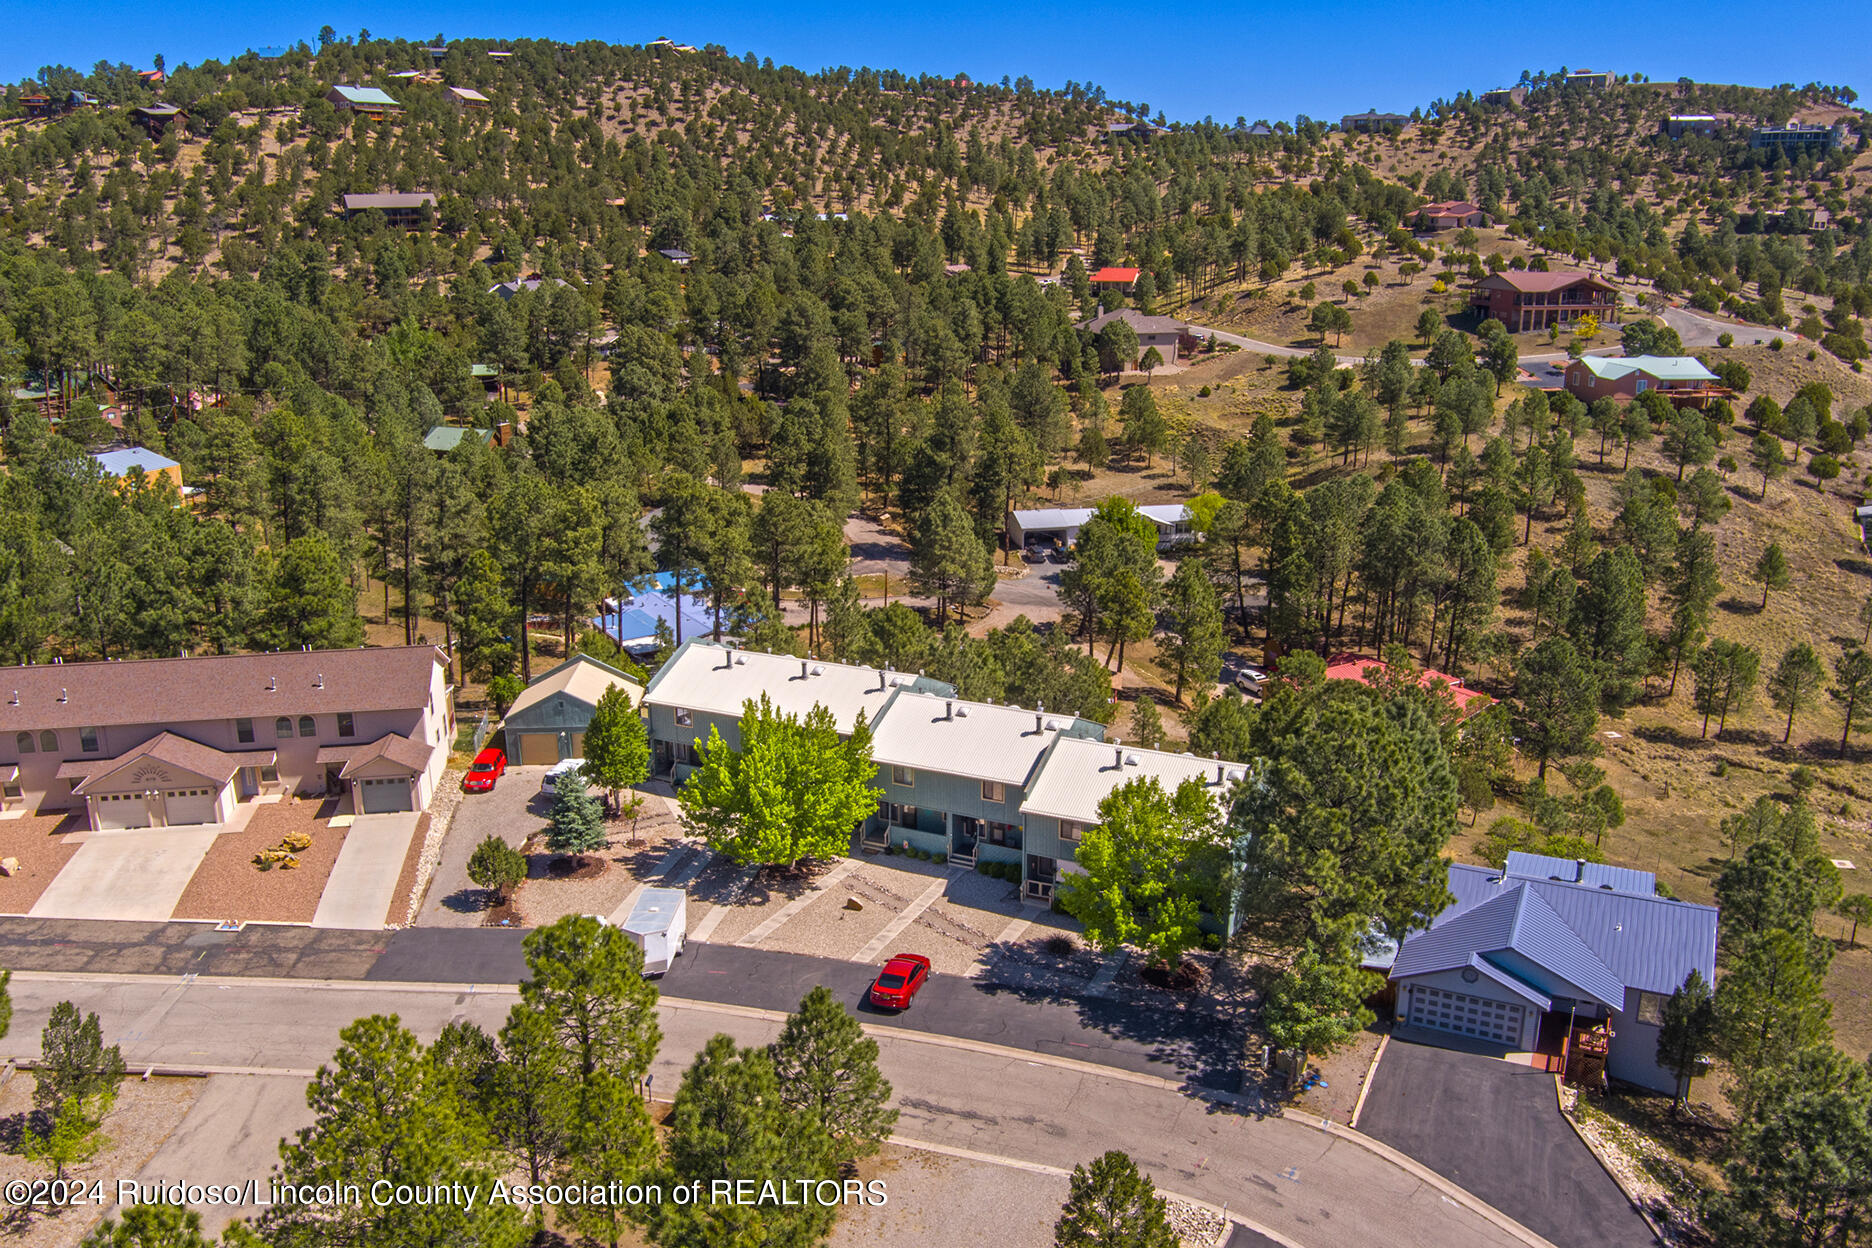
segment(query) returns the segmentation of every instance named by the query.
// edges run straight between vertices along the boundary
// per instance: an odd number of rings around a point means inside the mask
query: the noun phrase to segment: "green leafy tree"
[[[31,1164],[44,1166],[54,1181],[63,1180],[72,1167],[93,1160],[111,1141],[101,1133],[103,1118],[108,1112],[115,1095],[114,1090],[90,1099],[70,1096],[52,1110],[50,1126],[42,1132],[35,1123],[28,1123],[21,1131],[20,1154]]]
[[[1171,795],[1153,777],[1127,781],[1100,801],[1097,824],[1085,830],[1074,858],[1083,871],[1061,877],[1058,894],[1060,906],[1084,925],[1086,938],[1106,952],[1130,945],[1143,949],[1156,964],[1175,964],[1201,941],[1200,917],[1205,903],[1215,901],[1225,847],[1215,801],[1201,780],[1186,781]]]
[[[489,834],[472,852],[466,869],[471,882],[494,893],[496,905],[504,903],[516,887],[527,878],[528,866],[525,854],[509,845],[498,834]]]
[[[1417,340],[1427,345],[1436,341],[1444,327],[1444,317],[1433,308],[1426,307],[1420,311],[1415,327]]]
[[[1673,1074],[1676,1080],[1672,1112],[1679,1111],[1686,1101],[1692,1080],[1707,1073],[1716,1035],[1716,1015],[1712,990],[1699,971],[1693,968],[1683,983],[1664,1004],[1656,1051],[1657,1065]]]
[[[1525,752],[1538,761],[1539,774],[1544,777],[1549,762],[1585,756],[1594,751],[1599,697],[1593,673],[1566,638],[1549,637],[1524,655],[1516,670],[1514,725]]]
[[[1219,676],[1225,641],[1221,607],[1203,561],[1197,558],[1184,559],[1166,585],[1164,595],[1169,635],[1161,651],[1175,670],[1174,700],[1181,704],[1186,683],[1195,682],[1203,686],[1212,685]]]
[[[1766,684],[1773,705],[1787,714],[1783,743],[1789,742],[1796,713],[1809,707],[1818,699],[1826,681],[1825,668],[1818,654],[1809,643],[1802,641],[1787,647]]]
[[[1745,706],[1756,684],[1759,671],[1759,652],[1744,643],[1716,638],[1698,655],[1694,668],[1696,682],[1693,706],[1702,716],[1702,737],[1707,738],[1709,720],[1713,714],[1718,720],[1718,739],[1722,734],[1728,714]]]
[[[358,1184],[367,1191],[376,1183],[419,1186],[458,1183],[487,1191],[496,1176],[495,1148],[478,1115],[462,1104],[452,1082],[395,1016],[372,1015],[345,1026],[332,1064],[322,1066],[306,1092],[314,1121],[281,1146],[280,1181],[309,1191],[325,1184]],[[523,1219],[512,1206],[375,1202],[318,1206],[289,1200],[268,1209],[259,1222],[263,1238],[276,1243],[343,1243],[383,1248],[430,1242],[506,1248],[526,1241]]]
[[[1155,1186],[1126,1153],[1111,1149],[1088,1165],[1076,1165],[1069,1180],[1069,1196],[1055,1225],[1055,1248],[1177,1248],[1178,1240],[1169,1220],[1166,1200],[1156,1194]]]
[[[1269,1039],[1279,1048],[1300,1053],[1299,1069],[1304,1070],[1308,1055],[1327,1054],[1340,1047],[1374,1021],[1375,1015],[1364,1003],[1376,985],[1377,976],[1360,968],[1355,942],[1341,933],[1330,933],[1322,939],[1308,941],[1269,990],[1264,1020]]]
[[[608,845],[608,836],[601,807],[587,790],[582,776],[566,772],[557,783],[546,841],[548,847],[553,853],[582,855],[603,849]]]
[[[729,1035],[714,1036],[687,1070],[668,1117],[667,1154],[659,1175],[666,1190],[682,1184],[745,1180],[760,1182],[781,1176],[792,1182],[824,1180],[836,1176],[835,1147],[814,1114],[789,1107],[769,1054],[756,1048],[738,1049]],[[685,1205],[667,1201],[649,1208],[649,1237],[662,1248],[716,1248],[721,1245],[771,1245],[775,1248],[805,1248],[820,1243],[831,1227],[837,1207],[808,1200],[799,1203],[698,1201]]]
[[[1722,908],[1721,929],[1726,942],[1733,947],[1777,930],[1811,935],[1818,910],[1838,898],[1840,890],[1838,870],[1817,851],[1817,838],[1810,812],[1791,812],[1776,819],[1772,831],[1749,846],[1742,856],[1726,862],[1714,886]]]
[[[1857,646],[1848,648],[1833,664],[1834,680],[1828,692],[1841,709],[1843,718],[1842,733],[1838,749],[1841,757],[1846,757],[1851,733],[1865,726],[1872,717],[1872,654]]]
[[[642,978],[643,952],[627,934],[588,916],[568,916],[529,934],[522,944],[530,977],[520,987],[522,1002],[553,1022],[571,1076],[581,1084],[602,1073],[634,1084],[646,1074],[662,1035],[656,1019],[657,990]]]
[[[632,705],[628,692],[620,685],[613,685],[600,696],[585,732],[583,745],[584,763],[581,770],[585,777],[605,793],[608,806],[618,809],[618,794],[639,784],[648,778],[650,769],[650,751],[644,722]]]
[[[1770,543],[1763,551],[1754,565],[1752,577],[1764,587],[1761,607],[1765,609],[1771,591],[1785,589],[1791,582],[1791,573],[1784,553],[1779,543]]]
[[[873,1153],[890,1135],[899,1113],[888,1105],[892,1087],[877,1068],[878,1044],[865,1034],[856,1017],[823,985],[812,988],[788,1019],[779,1036],[768,1050],[786,1106],[796,1113],[810,1115],[836,1144],[838,1160],[845,1162]]]
[[[713,726],[700,763],[679,794],[683,820],[716,850],[743,864],[794,864],[803,859],[835,857],[849,848],[853,827],[876,810],[870,730],[861,718],[848,738],[841,739],[830,711],[818,705],[803,719],[778,712],[764,693],[758,702],[748,701],[739,725],[740,749],[730,748]]]
[[[1148,463],[1154,460],[1154,455],[1162,450],[1168,439],[1169,427],[1157,407],[1151,388],[1145,385],[1127,387],[1120,403],[1119,416],[1122,440],[1129,453],[1133,455],[1139,451],[1146,453]]]

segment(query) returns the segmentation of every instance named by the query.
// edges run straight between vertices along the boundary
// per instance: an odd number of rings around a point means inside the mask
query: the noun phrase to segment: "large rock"
[[[19,860],[15,857],[9,856],[0,859],[0,876],[11,877],[19,873],[20,867]]]

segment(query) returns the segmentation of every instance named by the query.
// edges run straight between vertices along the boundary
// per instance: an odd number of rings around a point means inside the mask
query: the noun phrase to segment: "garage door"
[[[217,821],[216,802],[216,791],[209,788],[164,791],[166,821],[170,826],[213,823]]]
[[[110,794],[100,795],[95,799],[99,829],[141,828],[151,826],[147,803],[141,793],[131,794]]]
[[[519,761],[524,765],[549,765],[560,761],[558,733],[528,733],[520,735]]]
[[[409,780],[402,778],[375,779],[367,778],[360,781],[363,809],[365,814],[403,812],[411,809]]]
[[[1524,1010],[1523,1006],[1421,985],[1411,985],[1407,1020],[1410,1025],[1461,1034],[1508,1045],[1518,1045],[1521,1039]]]

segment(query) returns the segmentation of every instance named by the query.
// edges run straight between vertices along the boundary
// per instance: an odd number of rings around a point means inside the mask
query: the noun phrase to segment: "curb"
[[[1363,1109],[1379,1064],[1387,1048],[1392,1033],[1388,1029],[1382,1036],[1379,1044],[1369,1065],[1348,1125],[1355,1130]]]
[[[1626,1198],[1633,1209],[1645,1222],[1658,1244],[1668,1246],[1670,1242],[1662,1228],[1640,1201],[1637,1195],[1585,1134],[1576,1120],[1564,1109],[1562,1076],[1556,1072],[1553,1076],[1556,1095],[1556,1107],[1561,1116],[1591,1155]]]

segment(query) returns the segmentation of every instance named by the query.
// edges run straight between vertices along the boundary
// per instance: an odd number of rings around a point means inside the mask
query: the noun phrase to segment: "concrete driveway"
[[[417,917],[418,926],[480,926],[487,902],[487,893],[467,878],[467,863],[475,847],[490,835],[498,835],[515,849],[547,822],[551,802],[539,791],[547,767],[510,765],[490,792],[463,794]]]
[[[1641,1248],[1656,1243],[1648,1227],[1559,1113],[1552,1075],[1477,1052],[1460,1052],[1393,1035],[1375,1074],[1356,1128],[1412,1156],[1562,1248]]]
[[[382,929],[420,816],[415,812],[357,816],[349,830],[312,919],[312,927],[356,929]]]
[[[217,835],[224,829],[219,824],[168,828],[87,833],[78,850],[29,911],[32,917],[167,921]]]

